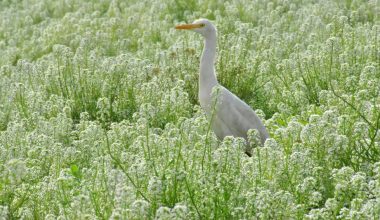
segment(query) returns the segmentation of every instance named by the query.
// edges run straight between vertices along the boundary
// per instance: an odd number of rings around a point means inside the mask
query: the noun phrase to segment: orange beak
[[[201,26],[201,24],[182,24],[184,25],[179,25],[175,26],[175,29],[189,30],[197,28],[200,28]]]

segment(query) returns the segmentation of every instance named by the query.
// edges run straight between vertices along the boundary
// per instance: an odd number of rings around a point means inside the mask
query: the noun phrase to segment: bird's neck
[[[217,42],[216,37],[217,39],[216,34],[215,34],[205,38],[205,41],[204,48],[200,63],[200,67],[199,88],[199,95],[201,99],[207,97],[207,98],[211,97],[212,88],[218,83],[216,77],[214,67],[214,62],[216,54],[216,46]]]

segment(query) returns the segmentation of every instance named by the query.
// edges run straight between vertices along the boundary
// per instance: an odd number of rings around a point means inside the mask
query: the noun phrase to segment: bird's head
[[[204,37],[207,38],[212,36],[216,36],[216,29],[215,27],[209,20],[205,19],[199,19],[190,24],[186,24],[178,25],[174,28],[181,30],[191,30],[200,34]]]

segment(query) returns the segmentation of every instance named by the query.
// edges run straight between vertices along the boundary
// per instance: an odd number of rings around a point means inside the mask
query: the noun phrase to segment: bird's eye
[[[201,22],[200,27],[204,27],[206,25],[202,23]]]

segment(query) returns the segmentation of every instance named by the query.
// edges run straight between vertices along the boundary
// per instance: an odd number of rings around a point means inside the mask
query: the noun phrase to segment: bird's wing
[[[221,99],[217,107],[216,113],[218,118],[225,124],[229,127],[232,132],[234,136],[237,136],[246,138],[248,129],[256,129],[259,131],[262,141],[269,137],[268,133],[265,127],[260,119],[252,109],[244,102],[235,95],[223,87],[222,92],[220,97]]]

